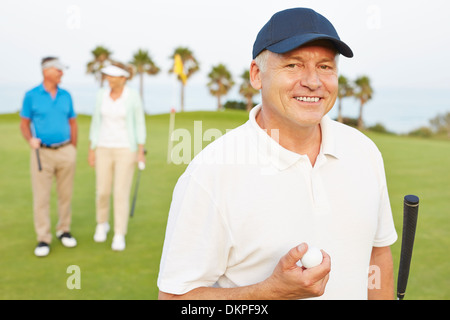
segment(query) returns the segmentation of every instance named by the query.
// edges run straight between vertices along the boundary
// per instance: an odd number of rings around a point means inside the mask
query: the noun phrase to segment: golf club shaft
[[[39,149],[36,149],[36,155],[38,167],[39,172],[40,171],[42,171],[42,168],[40,158]]]
[[[140,180],[141,172],[143,170],[138,170],[136,182],[135,190],[133,198],[132,205],[130,212],[130,217],[133,217],[136,203],[138,190]]]
[[[138,172],[136,182],[135,190],[133,198],[132,205],[130,212],[130,217],[133,217],[134,214],[137,197],[138,189],[140,180],[141,172],[145,167],[145,162],[142,162],[143,165],[142,169],[139,162],[138,165]],[[143,154],[144,152],[144,157],[147,153],[147,151],[144,147]]]
[[[416,229],[418,215],[419,197],[412,195],[407,195],[404,199],[403,224],[401,252],[397,286],[397,296],[398,300],[403,300],[406,290],[409,274],[413,248]]]

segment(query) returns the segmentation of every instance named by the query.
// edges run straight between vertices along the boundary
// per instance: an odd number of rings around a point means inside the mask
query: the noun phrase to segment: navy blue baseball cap
[[[258,34],[253,47],[253,60],[265,49],[275,53],[285,53],[297,48],[309,42],[316,40],[328,40],[332,42],[341,55],[351,58],[354,54],[348,45],[341,41],[334,27],[328,19],[311,9],[305,8],[294,8],[281,11],[273,15],[269,21],[265,24]]]

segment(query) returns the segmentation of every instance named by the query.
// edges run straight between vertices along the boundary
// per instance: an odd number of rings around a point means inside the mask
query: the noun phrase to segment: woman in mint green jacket
[[[113,190],[114,220],[114,235],[112,243],[112,249],[118,251],[124,250],[129,214],[129,200],[136,163],[143,163],[139,166],[145,166],[144,146],[146,139],[146,133],[145,116],[140,96],[137,91],[127,86],[126,82],[130,77],[130,73],[123,64],[109,66],[102,69],[110,88],[100,90],[97,96],[95,107],[91,122],[90,133],[90,146],[88,160],[90,166],[95,167],[96,173],[96,218],[97,224],[94,236],[96,242],[105,242],[110,228],[109,221],[111,190]]]

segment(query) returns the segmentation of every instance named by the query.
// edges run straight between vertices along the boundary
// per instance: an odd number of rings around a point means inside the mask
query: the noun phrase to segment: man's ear
[[[253,88],[257,90],[260,90],[262,87],[261,75],[261,71],[259,67],[256,63],[254,59],[251,63],[249,74],[250,74],[250,82]]]

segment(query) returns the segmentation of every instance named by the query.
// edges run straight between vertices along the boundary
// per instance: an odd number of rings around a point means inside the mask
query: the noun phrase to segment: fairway
[[[167,164],[169,114],[146,116],[148,134],[147,145],[147,166],[141,177],[135,213],[129,224],[126,250],[122,252],[111,251],[112,232],[108,234],[108,240],[104,243],[94,243],[93,238],[95,227],[95,171],[87,165],[89,116],[78,116],[79,138],[73,204],[72,234],[78,239],[78,247],[70,249],[64,248],[54,236],[49,257],[36,258],[32,252],[37,242],[33,227],[31,186],[29,174],[29,148],[19,132],[19,114],[0,115],[0,135],[3,140],[0,149],[0,299],[156,299],[158,291],[156,283],[168,212],[175,183],[187,165]],[[405,299],[450,299],[450,261],[447,256],[450,240],[448,236],[448,229],[450,218],[445,202],[450,199],[449,174],[450,145],[449,141],[438,141],[368,133],[383,153],[392,208],[399,239],[392,248],[394,260],[395,279],[397,277],[401,240],[403,195],[412,193],[420,197],[419,218],[409,280]],[[220,129],[221,134],[247,121],[248,113],[239,111],[220,112],[193,112],[176,114],[175,128],[186,128],[191,134],[191,140],[202,139],[194,129],[194,121],[202,121],[202,132],[212,128]],[[79,267],[81,289],[70,289],[71,273],[68,269],[72,264]],[[51,213],[53,232],[57,220],[55,191],[53,191]]]

